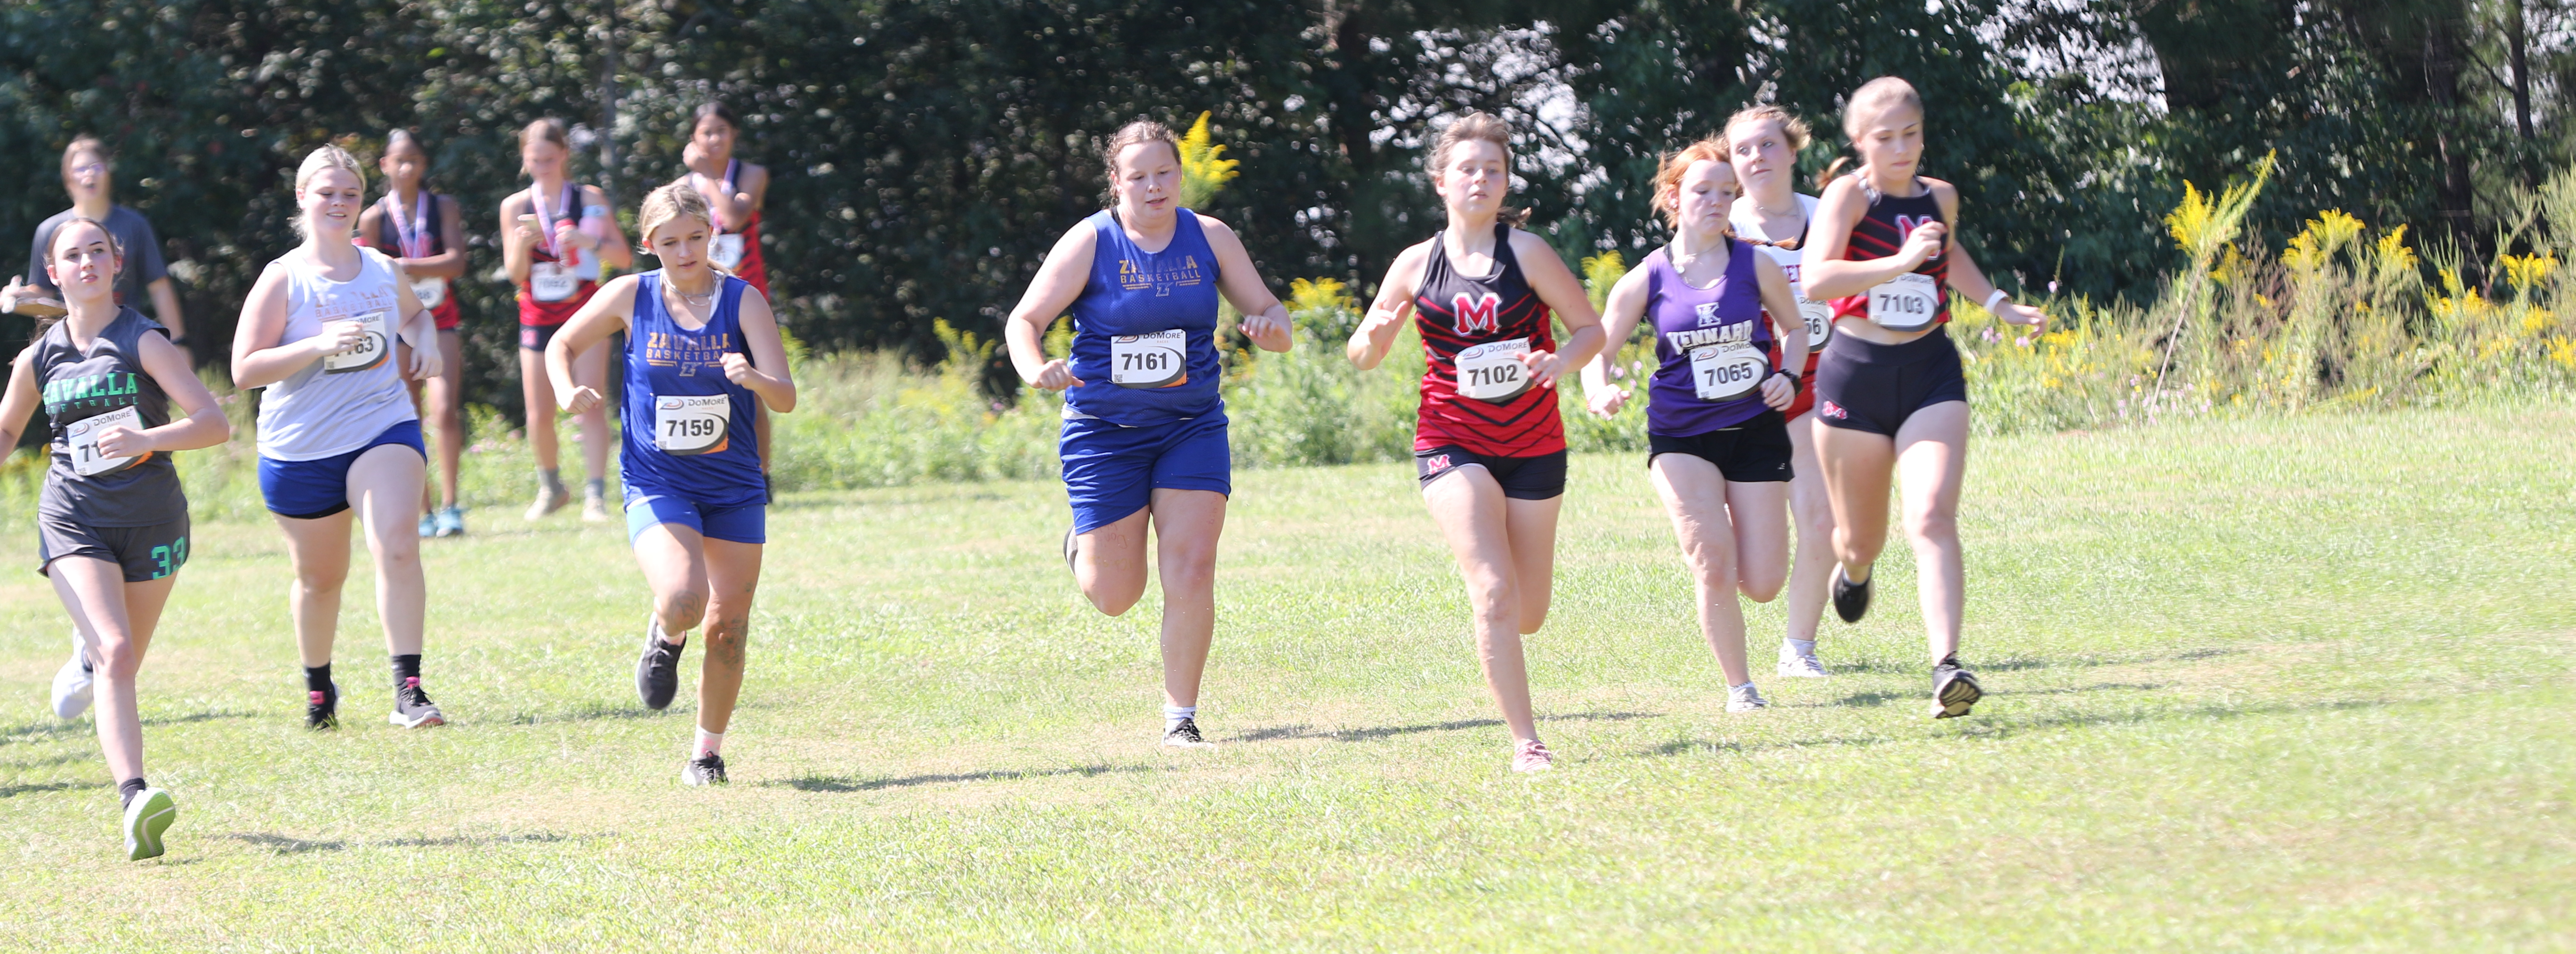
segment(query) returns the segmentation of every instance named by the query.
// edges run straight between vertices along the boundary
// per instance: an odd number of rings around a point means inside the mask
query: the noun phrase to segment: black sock
[[[333,692],[331,673],[331,664],[327,663],[317,667],[305,667],[304,671],[308,690],[329,693]]]
[[[1955,652],[1946,656],[1938,663],[1936,663],[1936,669],[1944,667],[1955,668],[1959,668]]]
[[[420,673],[421,654],[391,655],[394,683],[397,688],[402,687],[408,679],[417,679]]]
[[[145,780],[140,776],[120,782],[119,787],[121,804],[129,805],[134,798],[147,788]]]

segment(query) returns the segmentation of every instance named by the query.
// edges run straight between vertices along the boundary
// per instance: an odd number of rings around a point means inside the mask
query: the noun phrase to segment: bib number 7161
[[[1111,337],[1111,382],[1121,387],[1143,389],[1170,387],[1186,383],[1186,334],[1181,328],[1141,335]]]

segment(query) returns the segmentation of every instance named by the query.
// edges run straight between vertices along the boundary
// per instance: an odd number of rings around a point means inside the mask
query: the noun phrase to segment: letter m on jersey
[[[1499,332],[1498,316],[1500,300],[1496,293],[1485,292],[1480,299],[1472,300],[1465,294],[1458,294],[1453,298],[1454,330],[1458,335],[1468,335],[1480,332],[1489,333]]]

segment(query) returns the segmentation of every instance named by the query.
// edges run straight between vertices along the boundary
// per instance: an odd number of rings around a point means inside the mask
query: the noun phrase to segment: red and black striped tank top
[[[1861,171],[1852,174],[1870,203],[1862,219],[1853,227],[1844,254],[1845,260],[1866,261],[1896,256],[1913,230],[1926,222],[1947,222],[1941,208],[1929,185],[1916,178],[1919,194],[1909,197],[1889,196],[1875,189]],[[1932,278],[1935,304],[1934,326],[1949,321],[1948,260],[1946,254],[1936,254],[1913,271]],[[1866,293],[1833,300],[1833,316],[1868,319],[1870,295]]]
[[[1523,341],[1530,351],[1554,351],[1550,311],[1526,280],[1511,246],[1511,226],[1495,225],[1494,273],[1476,278],[1459,273],[1447,255],[1445,241],[1435,237],[1414,302],[1418,330],[1426,352],[1427,366],[1422,380],[1415,450],[1455,446],[1483,456],[1526,457],[1552,454],[1566,449],[1556,389],[1532,386],[1500,401],[1461,396],[1458,385],[1459,352],[1480,345]]]

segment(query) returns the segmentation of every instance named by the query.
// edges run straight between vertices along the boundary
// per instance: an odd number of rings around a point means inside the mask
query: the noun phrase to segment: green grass
[[[1401,464],[1241,473],[1220,572],[1220,630],[1201,717],[1222,748],[1160,751],[1153,596],[1123,620],[1098,617],[1073,592],[1056,550],[1065,504],[1051,483],[927,486],[795,497],[776,508],[745,701],[727,743],[735,783],[715,792],[676,786],[692,705],[639,712],[630,671],[646,594],[618,529],[479,513],[473,536],[426,547],[433,595],[428,683],[455,723],[409,733],[379,723],[387,695],[364,572],[352,578],[341,665],[349,726],[331,735],[303,731],[279,535],[262,521],[207,522],[145,674],[149,776],[180,799],[166,859],[125,863],[90,723],[51,721],[43,696],[66,643],[63,613],[31,572],[0,590],[0,947],[55,950],[1454,949],[2568,949],[2576,946],[2575,722],[2576,410],[2556,407],[2179,423],[2149,430],[1980,439],[1964,513],[1971,586],[1966,644],[1991,693],[1972,719],[1930,722],[1910,566],[1892,551],[1875,616],[1856,628],[1828,622],[1829,681],[1769,678],[1777,607],[1751,613],[1769,711],[1733,717],[1689,615],[1688,584],[1637,458],[1578,457],[1566,510],[1555,616],[1529,644],[1543,732],[1562,760],[1552,775],[1517,778],[1467,645],[1461,589]],[[33,553],[22,525],[0,531],[0,553]]]

